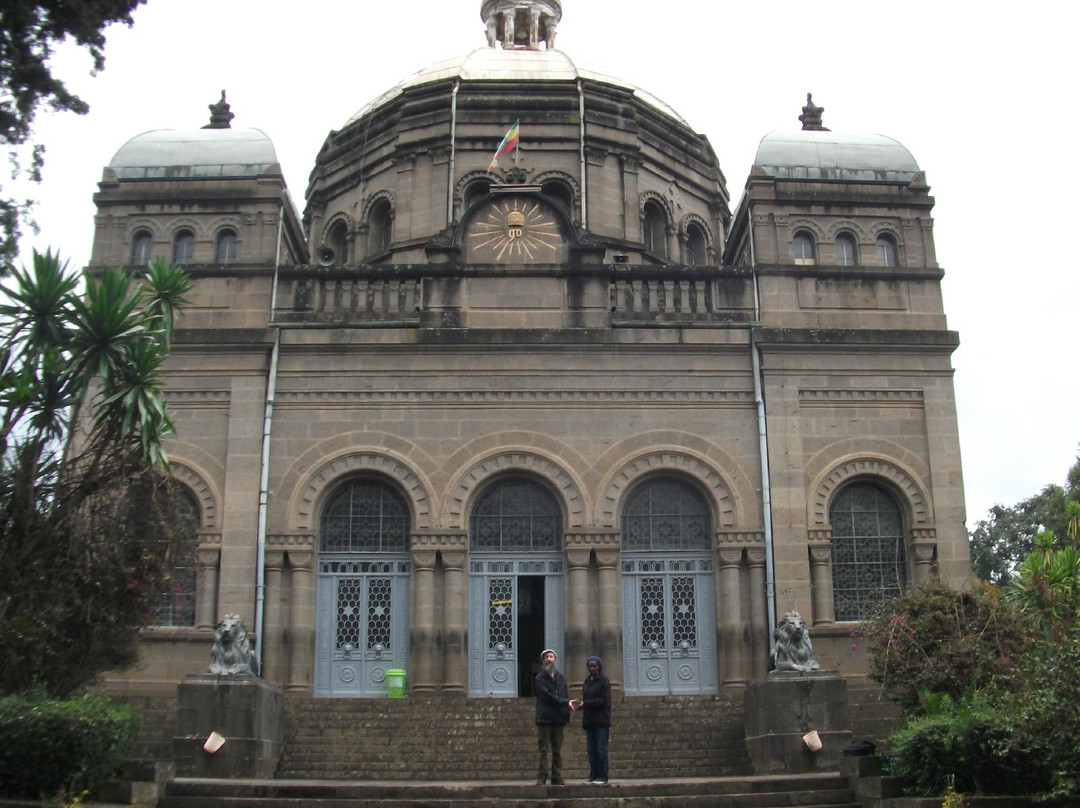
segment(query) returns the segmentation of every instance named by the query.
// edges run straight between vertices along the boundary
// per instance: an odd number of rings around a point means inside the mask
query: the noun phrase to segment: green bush
[[[129,752],[139,727],[139,715],[133,708],[116,704],[102,697],[89,696],[63,701],[47,699],[31,695],[0,698],[0,795],[36,799],[61,795],[73,795],[92,790],[115,774]]]
[[[954,782],[956,792],[1002,795],[1045,793],[1050,788],[1050,773],[1038,750],[1027,748],[1017,740],[1017,728],[1011,716],[993,706],[980,696],[963,700],[956,706],[947,699],[941,712],[925,715],[913,720],[892,734],[893,753],[896,760],[896,773],[906,777],[909,793],[921,796],[938,796],[945,793],[949,783]]]

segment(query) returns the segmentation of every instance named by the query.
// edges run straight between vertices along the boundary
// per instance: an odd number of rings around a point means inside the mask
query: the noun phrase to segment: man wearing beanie
[[[561,751],[565,726],[569,723],[571,708],[566,679],[556,668],[556,651],[547,648],[541,655],[542,670],[536,676],[533,689],[536,700],[536,720],[539,755],[537,785],[543,785],[547,781],[548,769],[548,750],[551,755],[551,785],[561,785],[565,783],[561,775],[562,762]]]
[[[587,749],[590,771],[587,783],[600,785],[607,784],[609,775],[608,741],[611,723],[611,696],[610,681],[602,672],[602,660],[596,655],[588,657],[586,664],[588,674],[583,684],[580,707],[583,711],[582,726],[586,733]]]

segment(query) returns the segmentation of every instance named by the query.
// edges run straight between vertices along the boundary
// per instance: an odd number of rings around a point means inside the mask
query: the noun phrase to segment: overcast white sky
[[[1080,374],[1075,366],[1077,321],[1080,316],[1080,266],[1072,248],[1080,210],[1076,188],[1076,103],[1068,94],[1078,75],[1075,46],[1080,4],[1039,0],[1018,4],[911,0],[901,3],[773,0],[767,3],[706,0],[564,0],[558,48],[660,96],[711,141],[725,173],[734,210],[762,135],[795,128],[808,90],[825,110],[825,125],[835,131],[885,133],[905,144],[925,171],[935,197],[935,235],[950,328],[960,331],[962,345],[954,357],[969,529],[995,503],[1012,504],[1052,482],[1061,483],[1080,443]],[[109,30],[105,72],[89,78],[89,62],[72,48],[57,56],[57,71],[92,107],[88,116],[43,115],[36,130],[47,149],[44,184],[35,190],[41,234],[23,246],[57,247],[78,266],[86,264],[93,236],[93,194],[102,169],[127,138],[151,129],[200,127],[209,120],[207,107],[227,88],[236,127],[257,127],[272,137],[295,203],[302,210],[307,177],[324,137],[375,96],[437,59],[484,45],[479,0],[309,0],[304,3],[275,3],[264,0],[150,0],[135,13],[135,26]]]

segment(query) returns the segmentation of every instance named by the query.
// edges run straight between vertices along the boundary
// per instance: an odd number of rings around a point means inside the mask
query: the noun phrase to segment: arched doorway
[[[652,695],[712,693],[718,688],[714,566],[711,544],[712,522],[706,502],[694,488],[679,479],[658,478],[647,480],[629,492],[622,518],[624,665],[625,690],[628,695]]]
[[[372,479],[354,479],[341,484],[328,497],[320,514],[316,636],[315,695],[338,697],[386,697],[386,671],[407,666],[409,615],[409,565],[408,544],[411,520],[406,503],[390,485]]]
[[[563,514],[553,495],[541,484],[525,478],[512,478],[495,481],[477,499],[470,515],[469,696],[512,697],[532,695],[532,681],[538,669],[540,651],[553,647],[561,656],[563,632]]]

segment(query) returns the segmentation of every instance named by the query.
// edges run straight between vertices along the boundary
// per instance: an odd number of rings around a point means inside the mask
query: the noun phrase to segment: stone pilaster
[[[912,539],[911,550],[913,565],[913,583],[920,584],[926,581],[933,573],[937,550],[937,537],[935,528],[919,528],[912,531]]]
[[[195,619],[195,627],[201,629],[213,629],[217,623],[216,610],[218,587],[218,578],[221,555],[220,543],[222,537],[218,534],[201,534],[196,555],[198,565],[196,582]]]
[[[436,689],[435,672],[435,573],[436,551],[427,547],[419,548],[414,546],[412,550],[413,585],[412,600],[413,604],[410,637],[410,655],[412,671],[410,678],[413,691],[431,691]]]
[[[285,562],[284,549],[268,549],[265,554],[265,577],[266,590],[264,608],[264,624],[258,640],[262,649],[262,669],[260,674],[264,680],[278,684],[285,680],[285,658],[283,638],[285,633],[282,610],[283,574]]]
[[[312,548],[305,550],[289,550],[288,559],[292,588],[290,629],[290,662],[288,690],[308,691],[313,685],[314,637],[314,585],[313,566],[315,562],[315,552]]]
[[[812,607],[813,613],[811,621],[813,625],[827,625],[835,622],[835,615],[831,569],[832,547],[831,541],[816,541],[809,544],[809,551],[812,593]]]
[[[771,628],[768,624],[766,601],[766,551],[764,546],[747,547],[747,560],[749,577],[750,623],[751,640],[748,678],[752,680],[765,675],[767,671],[770,648],[769,640]]]
[[[718,549],[717,556],[719,567],[719,622],[720,628],[723,687],[742,684],[745,680],[742,663],[745,655],[742,651],[741,632],[743,619],[740,604],[741,590],[739,578],[743,552],[743,548],[726,546]]]

